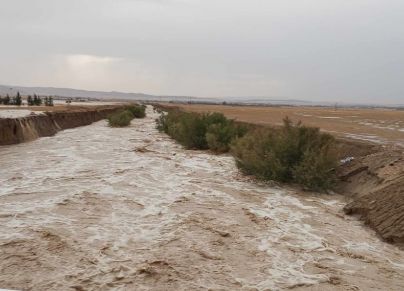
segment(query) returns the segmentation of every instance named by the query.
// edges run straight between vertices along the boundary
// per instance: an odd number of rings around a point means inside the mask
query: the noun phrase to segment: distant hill
[[[0,95],[4,95],[9,94],[10,96],[15,95],[18,91],[23,96],[36,94],[43,96],[54,96],[68,98],[81,98],[102,100],[125,101],[143,100],[148,101],[167,101],[186,102],[199,100],[197,102],[217,102],[217,99],[205,98],[198,98],[190,96],[162,96],[139,93],[130,93],[111,91],[112,92],[82,90],[78,89],[47,87],[28,87],[20,86],[0,85]]]
[[[252,96],[234,97],[224,97],[210,98],[187,96],[149,95],[151,94],[137,93],[129,93],[110,91],[112,92],[82,90],[67,88],[41,87],[28,87],[18,86],[0,85],[0,95],[5,96],[3,95],[9,94],[10,96],[14,95],[18,92],[23,95],[31,95],[35,94],[45,96],[55,96],[67,98],[81,98],[102,100],[125,101],[133,101],[137,100],[152,101],[167,101],[180,102],[203,103],[221,103],[225,102],[229,104],[269,105],[283,105],[306,106],[335,106],[335,102],[318,102],[302,100]],[[337,103],[339,107],[383,107],[386,105],[380,104]],[[403,108],[404,104],[399,104],[395,105],[390,105],[386,107],[399,107]]]
[[[42,87],[32,87],[12,86],[8,86],[0,85],[0,95],[6,95],[4,94],[14,95],[18,92],[23,95],[31,95],[35,94],[42,95],[48,95],[64,97],[78,97],[82,98],[103,99],[126,100],[137,100],[154,99],[158,97],[150,95],[139,93],[132,93],[112,92],[94,91],[82,90],[66,88]]]
[[[95,91],[73,89],[67,88],[41,87],[30,87],[16,86],[0,85],[0,95],[4,95],[9,94],[10,96],[14,95],[18,92],[23,95],[31,95],[35,94],[39,95],[78,98],[102,99],[105,100],[136,100],[159,101],[191,102],[214,103],[221,103],[225,102],[230,103],[253,104],[270,104],[311,105],[311,102],[302,100],[291,100],[273,99],[265,97],[230,97],[208,98],[188,96],[181,96],[153,95],[141,93],[132,93]]]

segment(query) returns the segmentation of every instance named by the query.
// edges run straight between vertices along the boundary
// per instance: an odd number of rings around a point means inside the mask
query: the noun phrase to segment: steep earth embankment
[[[403,149],[399,147],[396,148],[389,147],[383,148],[379,151],[359,158],[346,165],[339,168],[339,176],[341,180],[340,192],[352,196],[352,201],[345,206],[344,211],[348,214],[357,214],[384,239],[387,241],[397,243],[404,247],[404,156]]]
[[[62,130],[87,125],[105,118],[110,114],[120,108],[120,106],[106,106],[108,107],[94,108],[81,108],[68,111],[45,112],[44,114],[35,115],[19,118],[10,118],[0,119],[0,145],[4,145],[15,144],[32,140],[38,138],[38,137],[51,136]]]

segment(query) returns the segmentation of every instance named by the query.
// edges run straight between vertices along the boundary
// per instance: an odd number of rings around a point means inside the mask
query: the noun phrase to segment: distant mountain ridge
[[[239,104],[262,105],[284,105],[307,106],[334,106],[337,102],[322,102],[301,100],[251,96],[237,97],[224,97],[212,98],[189,96],[154,95],[141,93],[129,93],[113,91],[109,92],[103,91],[94,91],[78,89],[49,87],[30,87],[18,86],[0,85],[0,95],[3,96],[7,94],[11,96],[15,95],[18,92],[23,95],[31,95],[36,94],[46,96],[55,96],[62,97],[99,99],[103,100],[126,101],[144,100],[145,101],[165,101],[184,102],[207,103],[230,103]],[[338,106],[347,107],[355,106],[360,107],[373,107],[377,106],[388,107],[404,107],[404,104],[387,105],[379,104],[371,104],[338,102]]]
[[[18,92],[23,95],[32,95],[34,94],[41,95],[78,98],[105,99],[110,100],[143,100],[164,101],[193,102],[221,103],[223,102],[246,103],[263,104],[267,103],[280,104],[294,104],[298,105],[311,104],[309,101],[295,100],[270,99],[265,97],[227,97],[211,98],[188,96],[153,95],[141,93],[128,93],[113,91],[109,92],[101,91],[93,91],[67,88],[45,87],[32,87],[16,86],[0,85],[0,95],[4,95],[9,94],[10,96],[14,95]]]
[[[263,104],[282,104],[305,105],[312,105],[310,101],[287,99],[272,99],[265,97],[258,97],[254,96],[244,97],[224,97],[212,98],[188,96],[150,95],[152,94],[136,93],[128,93],[113,91],[109,92],[101,91],[93,91],[67,88],[45,87],[32,87],[16,86],[0,85],[0,95],[4,95],[9,94],[10,96],[14,95],[18,92],[23,95],[31,95],[35,94],[39,95],[52,96],[79,98],[106,99],[111,100],[142,100],[167,101],[192,102],[223,103],[221,102],[236,103]]]
[[[18,92],[23,95],[31,95],[35,94],[42,95],[48,95],[64,97],[70,97],[102,99],[120,99],[124,100],[145,99],[156,98],[156,96],[140,93],[133,93],[113,92],[93,91],[77,89],[66,88],[44,87],[32,87],[14,86],[10,86],[0,85],[0,95],[14,95]]]

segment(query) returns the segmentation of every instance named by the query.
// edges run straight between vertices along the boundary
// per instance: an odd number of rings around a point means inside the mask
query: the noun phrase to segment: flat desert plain
[[[218,105],[184,104],[171,104],[167,106],[179,107],[188,111],[201,112],[220,112],[228,117],[239,121],[257,124],[268,125],[281,125],[283,119],[287,116],[296,122],[301,121],[305,125],[318,127],[325,131],[341,137],[346,137],[380,143],[392,143],[404,146],[404,110],[377,108],[372,109],[352,108],[313,107],[293,106],[278,106],[274,107],[266,106],[240,106]]]

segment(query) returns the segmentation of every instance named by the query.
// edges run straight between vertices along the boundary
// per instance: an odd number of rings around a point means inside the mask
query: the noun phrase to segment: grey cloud
[[[287,98],[332,101],[342,101],[404,103],[403,69],[404,61],[404,2],[396,0],[379,1],[375,0],[361,0],[351,1],[331,0],[327,1],[315,0],[288,1],[260,0],[110,0],[36,0],[0,0],[0,36],[2,40],[0,59],[0,83],[24,85],[75,87],[100,90],[120,90],[160,94],[199,95],[206,96],[282,96]],[[115,62],[103,63],[90,62],[84,67],[67,66],[66,59],[86,55],[102,59],[120,60]]]

